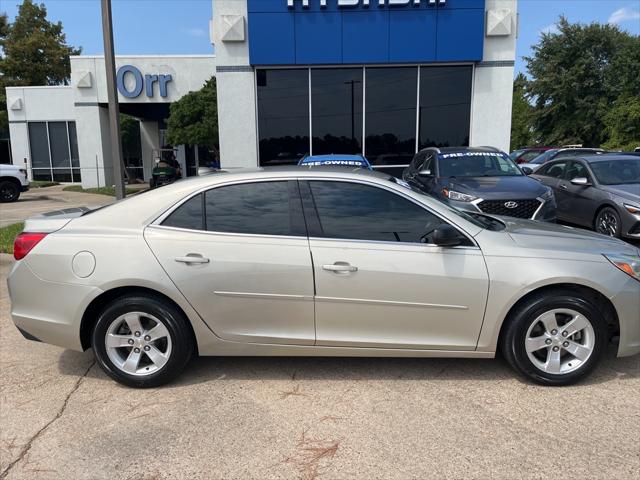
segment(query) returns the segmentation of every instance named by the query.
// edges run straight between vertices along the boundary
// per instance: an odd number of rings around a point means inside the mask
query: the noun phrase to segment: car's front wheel
[[[613,237],[620,238],[621,234],[621,222],[620,217],[616,210],[610,207],[606,207],[601,210],[598,213],[595,220],[595,230],[599,233]]]
[[[501,350],[506,359],[514,369],[535,382],[546,385],[568,385],[584,379],[597,365],[605,349],[608,337],[608,326],[601,312],[591,301],[574,291],[560,291],[534,296],[518,308],[511,316],[501,337]]]
[[[171,304],[155,296],[137,295],[118,298],[105,308],[100,315],[93,330],[92,344],[97,362],[108,375],[117,381],[128,386],[141,388],[154,387],[167,383],[179,375],[193,355],[194,343],[188,322],[183,313]]]

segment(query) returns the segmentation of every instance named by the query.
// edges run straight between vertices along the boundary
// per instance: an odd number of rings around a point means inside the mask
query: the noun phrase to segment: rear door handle
[[[561,188],[566,190],[568,188],[566,184],[561,184],[560,187]]]
[[[202,264],[206,264],[210,263],[210,259],[206,258],[199,254],[188,254],[184,257],[178,257],[174,260],[179,263],[183,263],[189,265]]]
[[[332,265],[323,265],[323,270],[330,271],[336,273],[350,273],[357,272],[358,268],[349,264],[345,262],[337,262]]]

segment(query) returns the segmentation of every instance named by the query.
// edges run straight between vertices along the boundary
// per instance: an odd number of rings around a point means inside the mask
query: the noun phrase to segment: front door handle
[[[174,260],[179,263],[183,263],[188,265],[203,264],[207,264],[211,262],[208,258],[204,258],[202,255],[191,253],[184,257],[178,257]]]
[[[561,184],[560,187],[561,188],[565,190],[568,188],[566,184]]]
[[[336,273],[353,273],[358,271],[358,268],[349,264],[345,262],[337,262],[331,265],[323,265],[323,270],[330,271]]]

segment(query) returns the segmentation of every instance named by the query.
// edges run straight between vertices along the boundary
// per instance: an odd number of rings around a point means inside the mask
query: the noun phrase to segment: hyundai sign
[[[402,6],[428,4],[434,6],[438,3],[443,6],[446,2],[446,0],[332,0],[333,2],[337,2],[337,6],[341,8],[346,8],[362,6],[367,8],[371,5],[378,5],[379,7],[390,6]],[[308,8],[311,0],[286,0],[289,8],[294,8],[296,2],[301,3],[303,7]],[[329,0],[315,0],[322,8],[326,8]]]
[[[286,66],[396,64],[446,62],[477,62],[483,59],[485,0],[248,0],[248,32],[250,63],[255,66]]]

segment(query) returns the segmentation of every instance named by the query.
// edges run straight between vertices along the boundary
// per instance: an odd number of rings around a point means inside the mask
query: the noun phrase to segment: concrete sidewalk
[[[65,191],[63,189],[68,185],[59,185],[55,186],[42,188],[35,188],[21,194],[20,198],[17,202],[11,203],[0,203],[0,227],[2,227],[24,221],[25,219],[35,215],[55,210],[83,206],[103,206],[114,202],[116,198],[104,195]],[[138,186],[142,189],[147,187],[146,184]],[[138,185],[134,185],[127,188],[134,188]]]

